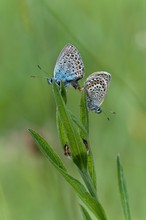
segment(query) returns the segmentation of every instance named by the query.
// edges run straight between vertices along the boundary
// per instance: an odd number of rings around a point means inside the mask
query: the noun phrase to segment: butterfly
[[[101,113],[102,111],[101,107],[100,107],[104,100],[106,94],[108,90],[109,85],[111,80],[111,74],[107,72],[103,71],[99,72],[95,72],[90,75],[86,80],[84,85],[84,89],[86,93],[87,107],[89,111],[92,111],[97,113]]]
[[[59,86],[62,81],[66,88],[67,87],[71,86],[75,88],[75,89],[79,89],[80,87],[78,83],[78,80],[82,79],[84,75],[84,65],[80,54],[76,47],[68,43],[62,50],[57,60],[54,70],[54,76],[50,79],[48,79],[48,83],[51,84],[54,80]]]

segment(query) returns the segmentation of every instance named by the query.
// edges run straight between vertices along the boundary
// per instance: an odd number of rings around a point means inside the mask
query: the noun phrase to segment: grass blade
[[[89,149],[89,152],[87,158],[87,164],[90,175],[93,182],[93,183],[95,190],[97,186],[96,185],[96,174],[94,164],[92,152],[90,147]]]
[[[84,137],[85,135],[85,138],[88,134],[87,131],[80,121],[79,121],[75,115],[70,111],[69,112],[71,117],[74,122],[78,127],[80,129],[80,133],[81,131]]]
[[[74,162],[78,167],[80,169],[86,169],[87,165],[87,157],[83,142],[73,122],[65,104],[59,90],[58,86],[54,83],[53,84],[53,90],[56,103],[61,121],[62,124],[68,140],[69,142],[69,146],[71,150],[71,154]]]
[[[92,220],[87,210],[81,205],[80,206],[83,214],[84,220]]]
[[[40,150],[47,158],[53,165],[58,167],[65,171],[66,171],[66,169],[64,165],[63,164],[63,163],[59,157],[50,146],[41,136],[31,129],[28,129],[31,134],[33,138],[37,144]]]
[[[93,158],[92,151],[89,145],[89,116],[87,107],[86,102],[86,93],[83,89],[81,96],[80,107],[80,117],[81,123],[82,123],[84,128],[85,128],[87,133],[85,134],[81,129],[81,136],[87,144],[87,149],[88,147],[89,151],[87,158],[87,164],[90,175],[93,182],[94,187],[96,190],[96,175],[95,171]]]
[[[128,199],[128,195],[127,191],[126,184],[123,171],[123,168],[120,161],[120,156],[117,156],[117,166],[118,178],[119,192],[120,190],[121,201],[124,214],[125,220],[131,220],[130,211]]]
[[[99,220],[107,220],[105,213],[100,203],[88,193],[83,184],[81,183],[76,179],[68,174],[65,167],[60,159],[50,146],[41,136],[31,129],[29,129],[29,131],[36,142],[38,144],[39,148],[46,157],[52,164],[62,175],[70,185],[74,188],[77,193],[79,197],[82,201],[93,213]]]
[[[84,90],[83,90],[81,94],[80,109],[80,116],[81,122],[85,128],[87,132],[88,135],[89,133],[89,120],[88,111],[86,103],[86,94]],[[84,137],[86,139],[87,137],[88,136]]]
[[[77,193],[79,197],[82,201],[99,220],[107,220],[107,218],[103,208],[99,202],[93,197],[88,193],[83,184],[81,184],[78,180],[71,176],[66,173],[67,172],[61,171],[62,174],[67,181],[67,183],[68,181],[73,188],[74,188]]]
[[[57,128],[60,140],[61,143],[64,150],[64,147],[67,143],[68,145],[68,139],[63,126],[62,123],[61,118],[60,120],[60,116],[57,109],[56,114]]]
[[[65,104],[67,104],[67,96],[65,87],[63,83],[61,83],[61,89],[60,87],[61,91],[61,95],[63,99]]]

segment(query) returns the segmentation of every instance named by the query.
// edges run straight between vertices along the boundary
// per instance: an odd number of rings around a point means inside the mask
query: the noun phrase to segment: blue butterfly
[[[74,87],[75,89],[79,89],[80,87],[78,83],[78,80],[82,79],[84,75],[84,65],[80,54],[77,48],[70,44],[67,44],[62,50],[57,60],[54,70],[54,76],[50,79],[48,79],[48,83],[51,84],[54,80],[59,86],[61,81],[62,82],[63,82],[66,88],[67,87],[71,86]]]
[[[86,80],[84,86],[84,87],[86,94],[87,106],[89,111],[92,111],[97,113],[101,113],[102,111],[100,107],[104,100],[106,94],[108,90],[109,85],[111,80],[111,74],[107,72],[103,71],[99,72],[95,72],[90,75]]]

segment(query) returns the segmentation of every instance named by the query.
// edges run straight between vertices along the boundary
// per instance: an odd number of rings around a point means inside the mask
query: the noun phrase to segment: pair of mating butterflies
[[[102,111],[100,107],[103,102],[108,89],[111,78],[111,74],[105,71],[97,72],[92,73],[86,80],[83,88],[80,88],[78,81],[83,78],[84,74],[84,65],[80,54],[76,47],[70,44],[67,44],[62,50],[57,60],[54,70],[54,74],[53,78],[47,80],[50,85],[54,80],[59,86],[62,81],[66,87],[72,86],[76,89],[84,89],[86,93],[87,106],[89,111],[92,111],[97,113],[101,113],[101,111]]]

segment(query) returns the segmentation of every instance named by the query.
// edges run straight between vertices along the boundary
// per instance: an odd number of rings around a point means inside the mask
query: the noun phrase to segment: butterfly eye
[[[53,83],[53,79],[51,78],[46,80],[49,82],[47,83],[52,84]]]
[[[101,108],[98,107],[96,110],[96,113],[100,114],[102,112]]]

